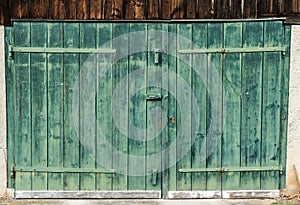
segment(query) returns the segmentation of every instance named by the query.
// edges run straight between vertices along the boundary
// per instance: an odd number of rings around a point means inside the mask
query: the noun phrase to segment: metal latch
[[[159,171],[155,169],[153,170],[152,171],[151,182],[153,186],[156,186],[157,184],[158,172]]]
[[[162,95],[161,94],[151,93],[152,94],[147,94],[147,100],[162,100]]]
[[[154,63],[157,64],[159,63],[159,49],[154,49]]]

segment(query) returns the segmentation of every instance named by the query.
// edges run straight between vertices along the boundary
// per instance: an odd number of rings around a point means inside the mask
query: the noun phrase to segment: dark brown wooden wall
[[[10,24],[10,18],[42,19],[224,19],[233,18],[237,19],[244,18],[251,18],[285,16],[297,13],[300,13],[300,0],[0,0],[0,24]]]

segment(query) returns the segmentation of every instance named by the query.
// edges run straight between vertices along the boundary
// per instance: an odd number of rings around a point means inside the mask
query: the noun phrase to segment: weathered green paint
[[[177,117],[176,121],[181,122],[180,126],[180,130],[185,129],[190,132],[179,132],[177,135],[177,147],[176,149],[177,153],[177,170],[181,168],[187,167],[191,167],[191,152],[184,153],[186,147],[192,147],[191,140],[191,116],[192,112],[191,107],[191,101],[192,97],[190,92],[188,90],[191,86],[191,80],[192,68],[190,67],[191,63],[191,56],[186,54],[180,55],[180,59],[177,58],[177,74],[186,82],[189,87],[182,88],[177,79],[176,85],[177,93],[176,99],[179,105],[186,105],[184,106],[177,106]],[[177,34],[179,38],[177,42],[178,49],[188,48],[191,47],[191,43],[187,45],[183,39],[186,38],[191,42],[192,26],[191,24],[179,24],[177,27]],[[177,173],[177,190],[191,190],[191,173]],[[180,117],[186,115],[185,120],[180,121]],[[178,157],[183,157],[180,160]],[[188,61],[190,65],[187,64]]]
[[[78,76],[79,70],[79,54],[65,54],[63,58],[64,80],[64,103],[63,107],[64,117],[64,154],[63,165],[64,167],[79,168],[79,146],[78,135],[75,129],[73,121],[73,115],[78,116],[79,111],[79,107],[74,108],[72,109],[73,94],[78,87],[74,86],[76,80]],[[79,23],[64,23],[63,26],[64,29],[63,38],[64,47],[71,48],[79,48]],[[80,190],[79,173],[69,173],[63,175],[64,185],[61,189],[68,190]],[[75,99],[79,102],[79,98]]]
[[[242,54],[238,53],[231,53],[224,56],[223,79],[223,84],[226,89],[223,95],[223,102],[225,105],[225,112],[222,143],[222,149],[224,150],[222,153],[222,166],[241,166],[240,151],[240,136],[241,124],[240,126],[241,118],[241,84],[241,64]],[[224,47],[230,47],[228,48],[237,47],[242,47],[242,23],[231,23],[225,25],[224,30]],[[239,183],[231,183],[240,181],[240,173],[229,173],[223,175],[222,189],[227,190],[236,190],[240,189]]]
[[[290,27],[282,25],[281,21],[259,21],[261,22],[187,23],[119,23],[73,22],[15,22],[12,28],[6,28],[7,67],[8,111],[8,163],[17,165],[16,178],[9,180],[10,185],[20,190],[162,190],[163,196],[167,196],[167,191],[263,189],[276,189],[284,187],[285,172],[287,111]],[[9,59],[9,45],[27,50],[13,52],[12,59]],[[152,32],[162,30],[179,37],[175,39],[166,37],[159,32]],[[146,35],[140,40],[133,35],[137,31],[146,31]],[[142,160],[121,156],[118,152],[134,156],[140,156]],[[212,127],[217,138],[212,138],[207,135]],[[137,47],[148,52],[131,53]],[[129,175],[138,169],[142,176]],[[95,93],[95,99],[89,99],[89,93]],[[158,50],[159,55],[156,63],[154,52]],[[101,159],[107,159],[106,166],[100,163]],[[114,93],[123,80],[122,89]],[[175,143],[176,149],[167,149],[170,145]],[[118,119],[113,118],[112,112],[118,113]],[[133,73],[141,69],[142,72],[137,76]],[[216,83],[219,75],[222,85]],[[186,43],[181,37],[194,42]],[[155,160],[150,157],[159,152]],[[186,85],[182,86],[180,80],[186,81]],[[76,101],[79,107],[73,107]],[[183,128],[188,132],[180,132]],[[198,107],[199,116],[195,111]],[[122,125],[122,131],[117,127]],[[75,87],[76,79],[79,84]],[[170,162],[177,162],[171,166]],[[186,153],[186,147],[190,147]]]
[[[64,140],[64,133],[63,124],[64,110],[63,101],[64,103],[63,87],[64,83],[63,82],[64,67],[63,62],[63,54],[48,54],[48,94],[47,98],[48,106],[47,108],[48,112],[48,153],[48,160],[47,162],[49,167],[63,167]],[[63,35],[54,35],[58,33],[62,33],[63,29],[63,25],[59,23],[52,23],[47,25],[48,38],[47,39],[47,45],[51,47],[63,47]],[[48,190],[54,190],[58,187],[62,190],[63,184],[63,175],[60,173],[48,173]]]
[[[147,52],[141,52],[139,53],[132,53],[129,57],[129,74],[143,68],[139,75],[133,75],[129,76],[129,86],[128,90],[129,102],[129,114],[128,147],[128,151],[129,156],[146,156],[146,140],[147,142],[146,133],[146,99],[145,101],[146,91],[145,87],[146,85],[146,75],[147,69],[144,69],[147,65]],[[136,160],[133,158],[129,157],[128,164],[129,175],[128,178],[128,190],[146,190],[146,158],[141,160]],[[147,35],[144,39],[142,38],[134,38],[136,32],[143,31],[147,31],[147,24],[130,24],[129,47],[129,52],[138,48],[145,50],[147,49]],[[131,170],[132,174],[135,169],[139,169],[139,173],[145,173],[145,175],[139,176],[129,174]],[[140,132],[135,132],[136,128],[140,130]]]
[[[104,142],[100,141],[103,139],[98,131],[102,131],[105,136],[105,139],[111,144],[113,144],[114,137],[112,127],[113,123],[112,116],[111,107],[110,103],[112,99],[111,93],[113,92],[112,88],[113,84],[113,72],[112,65],[113,55],[109,54],[101,54],[96,56],[97,64],[97,75],[95,87],[96,87],[97,97],[96,104],[97,110],[96,119],[96,125],[101,124],[100,129],[94,128],[96,129],[97,137],[96,141],[97,143],[96,151],[95,153],[96,157],[102,157],[96,152],[101,149],[105,149],[108,155],[113,156],[113,150],[108,147],[101,147]],[[107,49],[112,47],[112,42],[105,44],[105,43],[110,41],[113,37],[112,28],[112,24],[99,24],[97,27],[97,32],[96,34],[97,38],[96,42],[97,48],[105,48]],[[99,190],[113,190],[113,179],[111,174],[98,174],[96,180],[97,180],[96,189]],[[113,161],[108,163],[110,166],[106,168],[113,168]],[[100,164],[96,164],[97,168],[102,166]],[[95,143],[92,140],[91,143]],[[105,73],[106,68],[107,72]]]
[[[241,166],[260,166],[261,154],[261,144],[262,140],[261,131],[262,130],[261,123],[262,89],[262,53],[249,53],[243,55],[242,66],[242,94],[241,98],[242,103],[241,122]],[[243,28],[243,46],[248,47],[259,47],[263,46],[263,22],[258,23],[244,23]],[[248,188],[256,189],[260,189],[260,172],[249,173],[241,173],[241,188],[244,189]]]
[[[207,115],[206,117],[207,123],[206,127],[207,131],[213,127],[215,127],[214,133],[211,137],[207,137],[207,151],[206,162],[208,168],[221,166],[221,147],[222,143],[221,138],[222,133],[221,132],[223,125],[222,113],[215,113],[218,112],[222,112],[222,99],[223,97],[222,82],[218,83],[218,77],[220,82],[222,76],[223,56],[218,54],[208,54],[207,86],[209,90],[207,101]],[[214,24],[208,24],[208,33],[207,44],[208,48],[217,48],[223,46],[223,24],[219,23]],[[221,175],[216,173],[211,173],[207,172],[207,190],[221,190]],[[212,98],[215,98],[215,108],[212,108]]]
[[[198,116],[192,112],[192,124],[192,129],[196,129],[195,126],[197,126],[195,123],[198,118],[199,122],[198,131],[194,137],[194,143],[192,147],[191,154],[192,163],[191,168],[206,168],[206,131],[207,127],[206,118],[207,114],[206,112],[207,104],[206,106],[207,98],[207,91],[206,87],[207,83],[207,64],[208,60],[206,55],[202,54],[195,54],[192,56],[193,63],[192,61],[193,68],[199,68],[200,77],[196,70],[192,70],[192,89],[198,92],[194,92],[197,104],[192,104],[192,110],[193,111],[197,105],[199,109],[199,116]],[[194,49],[200,49],[207,48],[207,24],[193,24],[193,30],[192,37],[194,45]],[[206,190],[206,185],[207,173],[192,173],[192,190]]]

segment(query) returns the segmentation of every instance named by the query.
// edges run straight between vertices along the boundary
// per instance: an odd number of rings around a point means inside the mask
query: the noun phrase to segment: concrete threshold
[[[3,205],[50,205],[54,204],[65,205],[119,205],[270,205],[275,202],[275,200],[269,199],[212,199],[178,200],[165,200],[161,199],[157,200],[140,200],[136,199],[132,200],[58,200],[52,199],[50,200],[13,200],[0,202]]]

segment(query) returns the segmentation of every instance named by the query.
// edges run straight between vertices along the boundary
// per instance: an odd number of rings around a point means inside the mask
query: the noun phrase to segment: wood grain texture
[[[261,150],[261,142],[262,138],[261,133],[262,128],[261,123],[262,89],[261,91],[262,81],[262,54],[256,53],[243,54],[242,77],[242,99],[241,142],[242,140],[241,149],[241,166],[260,166]],[[256,47],[263,46],[263,23],[244,23],[243,27],[243,47]],[[241,189],[244,189],[244,186],[254,189],[260,189],[260,172],[244,172],[241,176]]]
[[[32,0],[28,1],[24,0],[12,0],[14,1],[3,0],[0,4],[0,20],[1,24],[10,25],[12,18],[52,19],[83,19],[81,20],[91,19],[177,19],[232,19],[268,17],[289,16],[294,15],[300,12],[300,3],[296,0],[267,0],[263,1],[253,0],[200,0],[194,0],[190,1],[186,0],[113,0],[109,1],[103,0]]]
[[[199,116],[197,116],[195,112],[192,112],[192,130],[197,130],[197,133],[191,133],[194,134],[192,138],[194,142],[191,148],[191,156],[192,168],[206,168],[206,149],[207,125],[206,121],[207,115],[206,111],[207,107],[207,100],[209,97],[207,94],[207,78],[208,60],[206,54],[194,54],[192,57],[192,64],[193,68],[192,73],[192,87],[193,93],[196,99],[196,104],[192,103],[192,110],[199,109]],[[207,23],[199,24],[195,23],[193,26],[193,31],[192,36],[194,49],[199,48],[207,48]],[[192,173],[192,190],[206,190],[207,184],[205,183],[207,175],[206,173]],[[197,126],[197,120],[200,123]]]
[[[64,108],[64,159],[64,167],[79,168],[79,134],[75,129],[73,120],[73,115],[79,122],[79,107],[72,107],[72,101],[75,100],[79,103],[79,98],[73,99],[73,95],[79,88],[74,85],[79,73],[79,54],[65,54],[63,59],[64,69]],[[68,24],[66,23],[63,25],[65,30],[63,35],[64,43],[65,48],[79,48],[79,23]],[[80,190],[79,181],[79,173],[69,173],[64,175],[64,190]],[[76,124],[75,126],[79,127],[79,124]]]
[[[47,77],[46,54],[41,54],[30,54],[31,85],[31,116],[32,124],[31,128],[32,136],[32,166],[47,166],[47,140],[48,142],[47,133],[48,129],[47,128],[47,114],[47,83]],[[31,47],[45,47],[47,42],[47,33],[46,24],[42,23],[31,24]],[[32,184],[32,188],[38,190],[43,190],[47,189],[47,182],[45,173],[33,173]]]
[[[15,68],[18,72],[17,71],[15,75],[16,81],[16,108],[17,114],[16,116],[18,120],[16,127],[18,131],[15,136],[15,142],[21,142],[13,145],[13,150],[18,150],[18,154],[15,158],[15,164],[30,166],[32,165],[31,152],[33,141],[32,143],[31,120],[31,85],[30,61],[30,57],[28,53],[24,54],[20,54],[15,56]],[[17,30],[18,31],[14,30],[14,44],[22,46],[30,46],[30,23],[26,23],[24,24],[15,24]],[[31,179],[31,173],[24,173],[24,174],[16,176],[16,188],[24,190],[29,190],[32,188]],[[22,145],[27,144],[27,147]]]
[[[241,102],[240,98],[241,88],[241,65],[242,57],[240,53],[234,53],[230,54],[225,54],[224,58],[223,79],[223,85],[225,88],[225,92],[223,96],[223,102],[225,106],[224,124],[223,131],[224,131],[222,145],[222,166],[234,166],[238,167],[241,166],[240,161],[240,143],[241,145],[240,136],[240,131],[241,127],[240,123],[241,119],[240,115],[241,111]],[[226,23],[224,30],[224,48],[237,47],[242,47],[242,23]],[[240,179],[240,172],[234,173],[225,173],[223,177],[222,188],[225,190],[238,190],[240,187],[239,183]],[[235,181],[235,183],[231,182]]]

